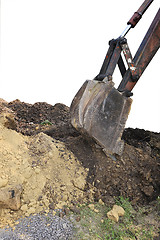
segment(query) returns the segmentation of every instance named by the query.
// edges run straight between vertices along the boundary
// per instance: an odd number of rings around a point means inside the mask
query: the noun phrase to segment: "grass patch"
[[[108,206],[97,203],[91,204],[93,208],[90,208],[90,205],[84,205],[79,208],[80,212],[79,216],[81,217],[79,222],[74,221],[75,231],[75,237],[72,239],[81,240],[133,240],[152,240],[158,234],[159,230],[158,226],[159,224],[158,214],[151,212],[155,210],[155,208],[146,209],[145,207],[136,207],[136,211],[133,207],[130,202],[127,198],[120,197],[115,199],[115,204],[123,207],[125,211],[125,215],[119,219],[119,222],[117,223],[107,218],[107,212],[112,209]],[[156,205],[160,204],[158,199]],[[72,215],[72,219],[74,218]]]

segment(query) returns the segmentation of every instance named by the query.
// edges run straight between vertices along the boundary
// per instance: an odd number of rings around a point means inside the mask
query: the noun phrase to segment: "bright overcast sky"
[[[30,103],[34,103],[40,101],[44,101],[53,105],[58,102],[63,103],[69,106],[74,96],[86,79],[92,79],[98,74],[108,48],[108,41],[119,36],[125,28],[127,22],[133,14],[142,4],[143,0],[137,0],[131,1],[123,0],[119,1],[115,0],[110,1],[104,0],[5,0],[1,0],[1,80],[0,97],[8,101],[18,99]],[[142,128],[149,130],[160,132],[160,109],[159,105],[160,101],[160,84],[159,75],[160,53],[158,52],[138,82],[134,90],[132,109],[127,123],[127,127]],[[133,57],[140,44],[159,7],[159,0],[153,2],[136,27],[129,32],[127,36],[128,41]],[[112,77],[117,85],[121,80],[121,76],[117,73]]]

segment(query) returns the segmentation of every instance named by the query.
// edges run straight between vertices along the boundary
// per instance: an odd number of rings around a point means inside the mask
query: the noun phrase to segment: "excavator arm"
[[[145,0],[138,10],[133,15],[127,24],[127,26],[121,35],[116,39],[112,39],[109,43],[109,48],[99,73],[93,80],[87,80],[82,86],[74,98],[70,108],[72,125],[79,131],[90,136],[101,146],[105,153],[115,153],[121,155],[123,151],[124,142],[121,139],[130,110],[132,102],[131,96],[133,95],[131,91],[139,79],[160,46],[160,8],[158,11],[135,56],[133,59],[125,36],[131,28],[134,28],[144,13],[153,1],[154,0]],[[117,65],[119,67],[122,77],[119,87],[116,89],[112,80],[112,76]],[[121,53],[125,54],[124,55],[129,69],[126,69]]]
[[[146,1],[142,5],[129,21],[128,26],[118,39],[112,39],[109,43],[110,46],[106,56],[99,74],[95,78],[96,80],[101,81],[105,81],[112,80],[112,76],[114,71],[117,63],[123,78],[118,88],[119,92],[126,92],[127,96],[129,94],[154,56],[158,50],[160,46],[160,8],[158,11],[141,44],[133,59],[127,42],[127,40],[125,37],[129,30],[134,27],[138,22],[142,16],[142,15],[153,1]],[[126,70],[124,62],[121,55],[122,51],[124,55],[128,66],[128,70]]]

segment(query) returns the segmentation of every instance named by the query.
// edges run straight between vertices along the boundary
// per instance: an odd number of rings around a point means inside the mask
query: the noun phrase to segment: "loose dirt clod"
[[[121,206],[115,205],[114,205],[112,209],[113,210],[111,210],[107,213],[107,217],[112,220],[116,222],[120,221],[119,220],[119,217],[122,216],[124,216],[125,212],[123,208]]]

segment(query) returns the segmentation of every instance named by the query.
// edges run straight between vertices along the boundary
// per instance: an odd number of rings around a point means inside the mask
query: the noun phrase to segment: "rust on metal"
[[[141,18],[142,16],[139,12],[135,12],[131,19],[129,20],[127,24],[129,25],[129,23],[132,27],[133,28],[134,28]]]
[[[145,0],[138,10],[136,11],[128,22],[127,24],[132,26],[132,28],[134,28],[141,18],[144,13],[148,8],[153,1],[154,0]]]
[[[138,72],[136,81],[135,82],[132,78],[130,69],[127,70],[118,88],[119,91],[131,91],[135,85],[154,56],[158,50],[160,46],[160,9],[159,9],[144,38],[139,48],[136,53],[134,59],[133,57],[133,62],[135,66],[138,66]]]
[[[143,14],[153,1],[154,0],[145,0],[144,2],[138,10],[132,17],[128,23],[131,26],[128,26],[120,37],[116,39],[112,39],[109,43],[110,46],[99,73],[94,80],[89,80],[85,82],[74,98],[70,108],[72,125],[79,131],[92,137],[103,149],[107,153],[115,153],[121,155],[123,151],[123,146],[124,144],[121,138],[130,111],[132,100],[130,97],[132,95],[131,91],[160,46],[160,8],[154,19],[136,54],[133,59],[127,42],[128,41],[124,37],[131,27],[134,27],[140,19]],[[117,90],[114,85],[112,81],[112,76],[117,64],[120,70],[122,76],[122,80]],[[123,60],[121,54],[122,50],[128,65],[128,69],[127,71]]]
[[[130,70],[131,76],[134,82],[135,81],[136,81],[138,77],[139,71],[138,66],[137,66],[134,64],[132,56],[128,45],[127,42],[125,44],[121,44],[122,49],[127,63]]]

